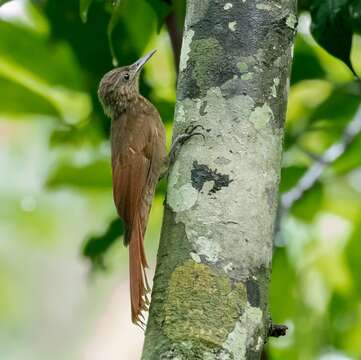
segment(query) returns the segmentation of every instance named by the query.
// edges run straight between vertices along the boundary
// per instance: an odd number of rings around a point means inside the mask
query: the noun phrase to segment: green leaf
[[[111,222],[106,231],[102,235],[98,236],[93,236],[87,239],[83,245],[82,254],[84,257],[91,261],[93,270],[101,269],[105,269],[104,257],[109,250],[119,237],[123,235],[124,229],[122,221],[118,217]]]
[[[302,35],[298,35],[296,39],[295,46],[294,58],[292,66],[291,83],[293,85],[303,80],[310,79],[321,79],[325,77],[325,72],[315,51],[313,47],[305,41]]]
[[[146,1],[153,9],[157,17],[157,31],[159,32],[164,22],[166,17],[169,13],[170,12],[172,7],[171,0],[146,0]]]
[[[292,214],[301,219],[305,221],[310,222],[314,219],[315,215],[319,212],[322,205],[323,195],[323,184],[317,181],[314,186],[310,189],[306,191],[298,201],[296,201],[291,210]]]
[[[80,0],[80,16],[83,22],[86,23],[87,21],[87,17],[89,8],[92,2],[92,0]]]
[[[92,3],[92,11],[88,13],[87,21],[84,25],[79,15],[79,4],[78,0],[63,0],[60,2],[57,0],[47,0],[44,5],[44,9],[51,24],[51,37],[52,43],[65,43],[70,46],[76,57],[77,62],[81,65],[81,68],[86,75],[89,84],[96,88],[101,77],[111,66],[111,59],[107,41],[107,35],[106,30],[110,15],[105,11],[103,3],[96,1]]]
[[[352,2],[351,0],[351,3],[349,7],[349,17],[351,21],[352,25],[353,28],[355,32],[361,33],[361,3],[359,0],[355,0]]]
[[[87,119],[92,109],[89,96],[84,92],[84,83],[81,76],[81,72],[74,58],[70,48],[63,43],[50,43],[45,35],[33,32],[21,26],[0,20],[0,52],[2,55],[0,58],[0,76],[12,82],[21,86],[32,94],[28,96],[38,96],[47,101],[49,105],[48,108],[54,108],[59,115],[65,122],[74,124]]]
[[[334,89],[324,102],[319,105],[311,115],[310,119],[310,123],[313,123],[319,120],[329,120],[333,122],[340,126],[344,126],[351,119],[355,113],[360,103],[361,90],[361,86],[360,82],[352,82],[340,87]]]
[[[320,208],[323,195],[323,187],[321,183],[317,182],[313,187],[305,192],[300,199],[296,201],[291,210],[293,215],[306,221],[311,221]],[[295,187],[302,176],[303,176],[307,169],[304,167],[289,166],[291,167],[282,168],[281,173],[280,192],[284,193],[290,190]]]
[[[173,102],[159,100],[155,98],[156,99],[151,99],[153,104],[156,107],[160,114],[163,122],[167,123],[171,123],[173,122],[175,103]]]
[[[136,51],[138,56],[142,54],[147,46],[151,37],[155,30],[155,25],[156,19],[154,14],[150,10],[148,5],[142,0],[118,0],[113,8],[111,18],[108,25],[108,39],[109,45],[113,59],[113,65],[118,66],[118,60],[122,59],[123,64],[124,54],[121,50],[125,43]],[[136,61],[135,57],[132,61]]]
[[[289,167],[285,167],[281,169],[281,173],[280,192],[282,193],[288,191],[297,184],[297,183],[301,177],[305,172],[308,169],[304,167],[290,166]]]
[[[16,83],[5,78],[0,77],[0,87],[1,91],[0,104],[0,114],[13,115],[27,115],[44,114],[52,116],[56,116],[58,111],[47,101],[43,98],[35,94],[24,87]],[[14,116],[9,116],[8,119],[14,119]]]
[[[73,146],[75,148],[79,148],[85,145],[90,145],[98,146],[104,139],[104,134],[99,127],[99,123],[92,121],[81,127],[64,127],[64,126],[54,129],[51,134],[49,143],[51,147],[69,145]]]
[[[328,324],[329,324],[328,332],[332,334],[329,338],[329,345],[334,348],[341,349],[348,345],[347,342],[348,334],[357,332],[359,324],[358,318],[354,316],[358,312],[359,302],[358,303],[359,293],[351,292],[353,293],[345,294],[334,293],[330,299],[329,306],[327,313],[329,318]],[[355,358],[359,358],[360,353],[358,354],[354,353]],[[358,278],[356,278],[356,283],[358,282]],[[356,250],[360,251],[361,249],[359,248]]]
[[[99,160],[84,166],[76,166],[69,164],[62,164],[58,166],[48,178],[46,184],[49,188],[68,187],[83,189],[110,189],[112,185],[111,172],[109,161]]]
[[[357,226],[354,231],[350,239],[347,244],[345,253],[347,258],[349,269],[353,277],[353,282],[359,294],[361,294],[361,278],[360,274],[361,252],[361,241],[360,243],[361,235],[361,224],[356,224]]]
[[[114,6],[114,10],[112,11],[112,15],[109,22],[107,29],[108,38],[108,42],[112,57],[112,62],[113,66],[118,66],[118,58],[114,47],[113,38],[113,33],[121,18],[121,13],[123,9],[122,9],[124,4],[119,0],[117,0]]]
[[[353,141],[353,142],[347,146],[347,148],[341,157],[335,161],[332,165],[332,169],[339,174],[346,173],[361,166],[361,157],[360,153],[361,145],[361,133]]]
[[[270,287],[270,307],[273,319],[276,323],[280,323],[291,318],[294,313],[297,302],[295,290],[297,282],[295,270],[287,256],[286,248],[276,248],[273,256],[272,275]],[[281,295],[282,294],[287,294],[287,299],[285,302]]]
[[[315,0],[310,7],[311,16],[312,16],[311,32],[316,41],[328,52],[341,60],[355,73],[350,60],[350,55],[352,44],[352,38],[354,30],[352,25],[350,9],[354,2],[349,0]],[[352,11],[355,17],[356,12]]]
[[[42,34],[37,33],[30,31],[24,27],[11,23],[0,20],[0,47],[1,59],[0,64],[10,64],[32,75],[33,78],[40,79],[44,82],[55,87],[63,87],[79,91],[84,90],[84,84],[79,66],[73,56],[71,49],[63,43],[50,43],[48,38]],[[13,74],[11,78],[18,79],[23,73],[18,74]]]

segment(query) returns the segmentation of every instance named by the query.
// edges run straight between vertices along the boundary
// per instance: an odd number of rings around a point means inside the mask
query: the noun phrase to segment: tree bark
[[[293,41],[296,27],[296,0],[229,0],[188,0],[179,72],[174,134],[180,134],[191,124],[202,124],[205,137],[195,136],[183,145],[170,171],[164,218],[148,324],[142,360],[175,359],[259,359],[267,336],[270,323],[267,302],[272,255],[274,226],[277,205],[283,134]]]

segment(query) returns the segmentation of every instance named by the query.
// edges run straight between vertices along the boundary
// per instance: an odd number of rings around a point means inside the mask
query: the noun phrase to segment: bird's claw
[[[204,127],[200,124],[194,125],[193,124],[189,125],[185,130],[185,133],[187,134],[191,134],[198,128],[202,128],[200,129],[204,130]]]
[[[184,135],[180,138],[179,143],[182,145],[186,142],[191,138],[194,136],[198,135],[203,137],[203,140],[205,140],[205,138],[204,134],[203,134],[199,132],[194,132],[187,134],[182,134]]]
[[[199,124],[195,125],[194,126],[193,124],[188,126],[182,134],[178,135],[173,143],[171,148],[169,157],[170,159],[170,163],[171,165],[174,161],[176,153],[179,148],[179,145],[182,145],[191,138],[196,135],[202,136],[204,141],[205,139],[205,135],[200,132],[196,132],[195,130],[199,128],[203,129],[204,130],[203,126]]]
[[[195,132],[196,129],[200,128],[204,131],[204,127],[202,125],[198,124],[196,125],[189,125],[185,130],[180,139],[180,143],[183,144],[191,138],[196,135],[202,136],[203,140],[205,140],[205,137],[203,133],[199,132]]]

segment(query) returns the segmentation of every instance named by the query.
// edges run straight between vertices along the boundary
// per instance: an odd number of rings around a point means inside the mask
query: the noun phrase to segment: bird
[[[147,295],[150,289],[145,270],[148,266],[144,248],[144,237],[152,201],[159,178],[168,173],[169,166],[174,160],[180,145],[194,135],[204,135],[194,130],[201,125],[190,126],[174,140],[168,156],[166,149],[166,132],[159,113],[154,105],[139,93],[139,78],[142,68],[157,50],[153,50],[130,65],[113,69],[105,74],[101,79],[98,90],[98,97],[106,115],[111,118],[111,131],[110,131],[113,196],[118,215],[123,220],[125,231],[123,242],[125,246],[129,246],[129,267],[130,287],[131,319],[133,323],[143,328],[145,325],[143,311],[147,311],[149,306],[149,299]]]

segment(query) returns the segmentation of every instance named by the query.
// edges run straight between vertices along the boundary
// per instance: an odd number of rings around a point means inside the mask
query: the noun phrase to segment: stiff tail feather
[[[139,215],[136,213],[129,235],[129,262],[130,284],[131,312],[132,322],[140,327],[145,326],[142,311],[147,311],[149,306],[149,301],[147,294],[150,290],[147,279],[145,269],[148,265],[145,255],[142,226]]]

